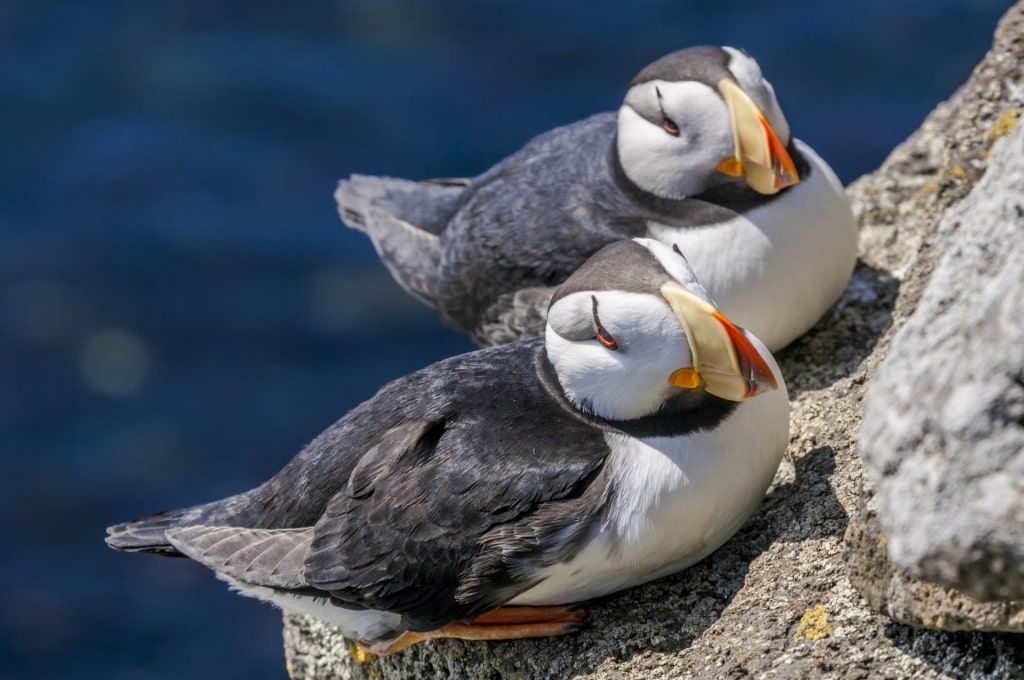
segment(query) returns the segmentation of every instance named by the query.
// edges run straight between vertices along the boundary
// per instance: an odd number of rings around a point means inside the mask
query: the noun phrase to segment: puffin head
[[[655,414],[681,391],[702,392],[732,401],[742,401],[777,388],[782,382],[775,360],[761,342],[720,313],[677,248],[651,239],[640,238],[611,244],[594,255],[555,291],[549,308],[545,339],[546,352],[565,395],[574,405],[609,420],[629,420]]]
[[[764,77],[756,61],[744,52],[730,47],[701,46],[684,49],[667,55],[647,66],[634,78],[618,113],[617,148],[622,170],[631,181],[645,191],[661,197],[679,199],[691,196],[740,176],[751,189],[763,194],[773,194],[800,181],[787,147],[790,141],[790,131],[772,87]]]

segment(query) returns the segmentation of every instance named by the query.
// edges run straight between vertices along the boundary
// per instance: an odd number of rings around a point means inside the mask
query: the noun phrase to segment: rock
[[[898,567],[889,559],[887,548],[889,542],[879,529],[877,515],[869,497],[865,496],[864,501],[855,518],[851,520],[846,536],[847,542],[856,548],[848,551],[847,560],[851,578],[867,599],[871,608],[885,613],[896,621],[915,626],[953,631],[1024,631],[1024,600],[982,602],[960,591],[917,578],[904,568]]]
[[[860,440],[861,453],[874,485],[878,516],[893,561],[917,576],[954,587],[982,600],[1024,598],[1024,305],[1024,125],[1018,125],[1011,134],[993,146],[987,173],[965,199],[945,214],[934,235],[942,255],[912,316],[897,334],[868,391]]]
[[[1018,164],[1024,131],[1016,126],[1024,100],[1024,12],[1019,2],[1002,20],[991,52],[952,100],[932,114],[924,126],[876,174],[864,179],[866,203],[884,204],[874,198],[885,194],[884,177],[894,170],[889,163],[904,156],[938,168],[936,178],[894,204],[901,213],[894,221],[921,234],[910,258],[896,260],[889,241],[897,234],[883,225],[891,217],[882,212],[875,224],[862,222],[862,251],[885,254],[890,267],[907,271],[894,312],[894,331],[910,318],[899,337],[914,338],[926,331],[929,312],[953,302],[953,313],[986,281],[1007,252],[989,262],[972,247],[1006,251],[1017,247],[1013,222],[1019,230],[1021,219],[1016,210],[1022,186],[1021,175],[1008,175],[1004,163]],[[918,371],[931,360],[923,347],[912,359],[906,353],[912,340],[897,340],[884,369],[871,385],[873,408],[865,420],[863,453],[869,462],[864,494],[846,534],[849,577],[873,608],[905,624],[950,630],[998,630],[1024,632],[1024,601],[988,603],[979,600],[994,596],[1017,597],[1009,583],[1019,583],[1020,558],[1013,568],[994,578],[977,577],[994,566],[960,551],[958,559],[966,559],[962,570],[947,558],[935,560],[928,554],[927,539],[934,537],[950,546],[954,519],[947,528],[936,517],[937,499],[905,485],[899,492],[889,484],[886,499],[873,499],[873,483],[902,467],[904,475],[930,470],[936,473],[938,460],[922,463],[924,450],[945,461],[941,451],[952,455],[955,438],[935,447],[938,430],[927,431],[919,418],[917,434],[906,428],[901,436],[889,431],[883,444],[881,431],[889,420],[905,423],[907,405],[899,404],[901,392],[890,386],[902,369]],[[956,362],[956,387],[977,383],[979,369],[967,366],[971,361],[1002,361],[1000,354],[990,351]],[[936,384],[920,384],[916,395],[935,412],[949,404]],[[995,375],[984,388],[1009,397],[1015,386]],[[994,152],[996,167],[979,183],[978,179],[989,163],[993,142],[1014,131]],[[1020,375],[1019,321],[1011,318],[1002,326],[1018,338],[1016,375]],[[1019,552],[1021,531],[1018,489],[1017,520],[1003,527],[1003,537],[1016,531]],[[1019,426],[1006,424],[1004,416],[1001,423],[984,419],[990,428],[1011,436]],[[970,332],[975,340],[1002,345],[979,328],[960,330],[959,336]],[[928,535],[910,529],[914,520],[931,517]],[[979,529],[965,529],[971,543],[993,523],[987,518]],[[916,458],[897,465],[895,447]],[[979,411],[980,403],[961,408],[956,418]],[[1021,456],[1019,442],[1013,455],[1004,447],[1004,463]],[[962,592],[925,580],[921,576],[963,588]],[[1006,551],[998,537],[989,556]],[[883,532],[882,526],[904,532],[900,538]],[[963,449],[957,452],[963,463],[973,458]],[[959,284],[948,283],[962,264]],[[1006,444],[995,440],[985,443],[986,450]],[[1018,263],[1006,262],[1009,267],[1017,266],[1017,289],[1021,287]],[[914,442],[928,442],[913,455]],[[938,225],[919,229],[921,220]],[[887,396],[893,403],[890,409],[883,408]],[[961,512],[963,499],[951,507]],[[890,562],[890,553],[904,566]],[[973,188],[971,197],[957,204]]]
[[[491,643],[439,640],[379,659],[352,652],[350,644],[330,627],[304,617],[285,617],[285,647],[292,678],[588,678],[603,680],[745,677],[812,678],[1024,678],[1024,648],[1013,634],[959,633],[918,629],[892,622],[879,612],[892,583],[903,584],[904,571],[887,562],[884,539],[867,531],[874,526],[869,495],[862,499],[861,464],[856,441],[865,389],[889,348],[891,339],[917,305],[943,243],[933,236],[939,218],[970,191],[984,173],[991,142],[1011,124],[1004,114],[1021,104],[1020,72],[1024,57],[1024,0],[1002,19],[993,48],[960,92],[933,112],[914,135],[894,151],[879,170],[848,188],[862,227],[861,260],[843,297],[816,327],[779,356],[792,395],[791,468],[777,479],[758,513],[720,550],[685,572],[589,604],[584,631],[564,638]],[[1019,612],[999,612],[997,618],[1019,618]],[[844,560],[844,531],[850,536]],[[868,593],[866,603],[854,585]],[[916,594],[904,587],[906,599]]]

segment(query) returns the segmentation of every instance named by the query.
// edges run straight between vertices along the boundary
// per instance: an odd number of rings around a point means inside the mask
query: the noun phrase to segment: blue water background
[[[419,178],[476,174],[542,131],[618,105],[632,75],[651,60],[680,47],[701,43],[728,43],[750,50],[772,80],[795,134],[816,147],[846,183],[871,170],[968,76],[985,51],[1006,1],[904,0],[749,2],[650,0],[627,3],[370,1],[305,2],[97,1],[0,3],[0,546],[0,676],[15,678],[284,678],[280,617],[272,608],[232,594],[209,573],[185,561],[114,553],[101,540],[107,523],[216,498],[252,487],[274,472],[313,436],[388,380],[472,346],[393,285],[363,236],[343,228],[331,196],[336,179],[356,171]]]

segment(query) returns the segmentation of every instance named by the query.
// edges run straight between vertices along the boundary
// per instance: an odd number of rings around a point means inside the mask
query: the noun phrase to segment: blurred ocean
[[[233,594],[206,571],[185,561],[119,554],[104,547],[103,528],[111,522],[243,491],[267,478],[322,429],[388,380],[472,346],[392,284],[365,237],[342,227],[331,196],[337,179],[355,171],[418,178],[477,174],[543,130],[618,106],[630,78],[649,61],[680,47],[701,43],[727,43],[750,50],[774,85],[795,134],[815,147],[846,183],[871,170],[965,79],[988,48],[993,28],[1010,0],[865,0],[857,3],[648,0],[630,3],[367,0],[305,3],[96,0],[0,3],[0,505],[3,558],[0,562],[0,676],[7,678],[284,678],[280,615],[271,608]]]

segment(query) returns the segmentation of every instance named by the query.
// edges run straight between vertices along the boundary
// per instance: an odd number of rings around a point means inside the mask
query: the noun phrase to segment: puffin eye
[[[606,348],[612,350],[618,350],[619,346],[615,339],[600,322],[598,314],[598,302],[596,296],[592,295],[592,303],[593,317],[596,335],[597,340]]]
[[[680,128],[675,122],[666,115],[663,103],[662,95],[659,88],[656,85],[655,91],[659,108],[663,118],[662,122],[662,126],[665,131],[671,135],[676,136],[680,135]]]
[[[605,347],[611,350],[618,350],[618,344],[614,337],[602,326],[597,326],[596,332],[598,341]]]

